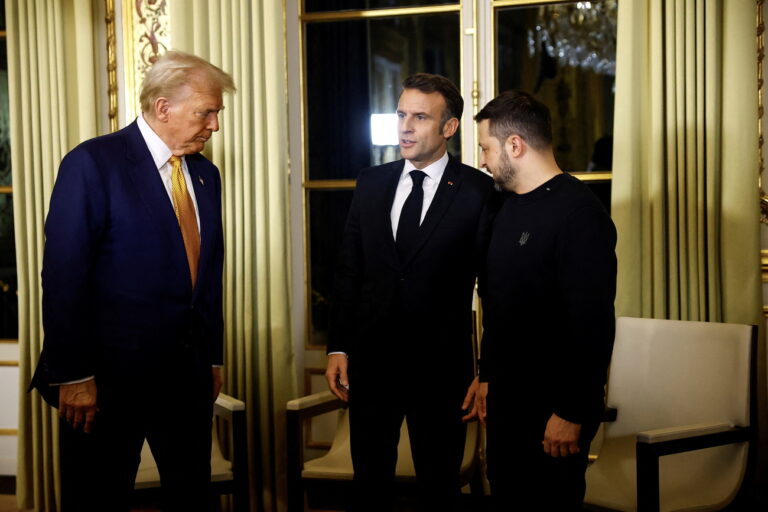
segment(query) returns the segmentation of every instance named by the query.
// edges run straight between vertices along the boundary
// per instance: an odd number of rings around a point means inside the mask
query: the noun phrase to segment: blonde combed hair
[[[153,114],[153,105],[158,98],[171,96],[183,85],[202,81],[218,89],[223,93],[236,91],[233,79],[229,74],[205,60],[195,55],[175,50],[171,50],[162,55],[148,71],[143,82],[140,95],[140,103],[142,112]]]

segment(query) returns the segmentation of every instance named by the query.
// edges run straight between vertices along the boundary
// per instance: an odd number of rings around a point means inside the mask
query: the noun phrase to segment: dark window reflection
[[[601,202],[605,208],[607,212],[610,212],[611,192],[611,181],[587,181],[586,184],[591,190],[598,198]]]
[[[18,312],[16,264],[13,211],[13,196],[4,190],[0,195],[0,338],[18,339]],[[0,40],[0,187],[12,187],[11,170],[9,100],[8,93],[7,48],[6,40],[4,36]],[[5,30],[5,2],[0,0],[0,30]]]
[[[327,190],[311,190],[308,194],[311,282],[310,306],[311,324],[311,343],[315,345],[327,345],[327,340],[329,307],[334,274],[344,226],[353,194],[352,190],[331,191]]]
[[[609,170],[612,146],[615,72],[616,4],[614,0],[599,2],[576,2],[538,7],[498,9],[496,18],[497,90],[522,89],[533,93],[550,108],[552,113],[555,156],[561,168],[570,172]]]
[[[310,180],[333,179],[354,179],[360,169],[401,158],[396,144],[373,146],[371,139],[371,114],[395,114],[402,80],[413,73],[424,72],[444,75],[458,85],[460,76],[459,49],[460,34],[458,13],[445,14],[307,24],[306,31],[308,175]],[[460,141],[458,136],[451,140],[449,151],[459,158]]]
[[[363,10],[368,9],[391,8],[452,4],[457,4],[459,0],[305,0],[305,12],[333,11],[338,10]]]

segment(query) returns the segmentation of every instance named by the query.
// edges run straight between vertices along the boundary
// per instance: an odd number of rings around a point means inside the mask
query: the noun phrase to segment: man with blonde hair
[[[117,132],[83,142],[62,159],[52,196],[45,228],[46,240],[42,270],[44,347],[32,384],[60,411],[61,423],[62,510],[128,510],[144,439],[148,441],[158,466],[167,510],[209,510],[210,453],[212,405],[220,389],[223,358],[221,185],[218,169],[199,153],[218,127],[223,93],[236,90],[230,75],[197,56],[170,50],[149,70],[141,90],[142,112],[134,122]]]

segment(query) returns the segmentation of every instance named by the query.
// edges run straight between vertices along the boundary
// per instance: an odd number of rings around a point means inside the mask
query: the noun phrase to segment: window
[[[518,87],[532,92],[552,110],[556,157],[562,168],[586,181],[607,206],[610,202],[610,191],[615,71],[616,0],[585,2],[502,0],[307,0],[287,3],[289,59],[288,71],[290,90],[293,213],[299,212],[303,223],[294,223],[294,258],[303,258],[293,266],[297,280],[304,283],[305,320],[297,331],[304,333],[305,367],[324,367],[331,288],[339,245],[357,174],[361,168],[400,159],[392,117],[398,101],[402,79],[416,72],[440,73],[458,85],[466,102],[460,133],[448,150],[469,165],[477,165],[475,113],[500,91]]]
[[[17,284],[14,227],[10,144],[10,126],[8,84],[7,46],[6,35],[5,2],[0,2],[0,61],[0,339],[10,339],[14,340],[18,338],[18,317]]]

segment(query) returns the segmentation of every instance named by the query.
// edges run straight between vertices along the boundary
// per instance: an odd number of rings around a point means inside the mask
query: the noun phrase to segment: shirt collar
[[[172,151],[170,149],[149,125],[144,118],[143,114],[139,114],[136,121],[142,136],[151,154],[157,169],[159,169],[164,166],[172,155]]]
[[[420,170],[426,174],[431,179],[439,182],[447,166],[449,159],[447,151],[440,158],[431,164]],[[402,177],[406,176],[413,170],[418,169],[409,160],[405,160],[405,164]]]

